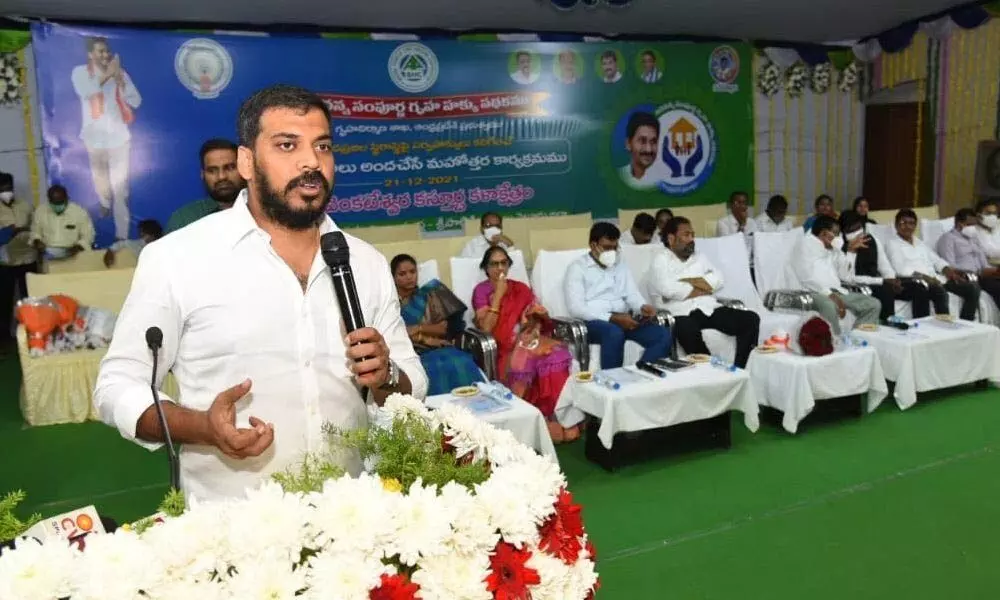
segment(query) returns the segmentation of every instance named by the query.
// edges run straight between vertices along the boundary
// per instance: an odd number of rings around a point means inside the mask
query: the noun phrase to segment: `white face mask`
[[[490,227],[486,228],[483,232],[484,237],[488,240],[492,240],[492,238],[496,236],[501,234],[502,232],[501,228],[493,226],[495,227]]]
[[[860,229],[853,232],[847,233],[845,234],[845,238],[849,241],[856,239],[865,233],[863,229]]]
[[[843,249],[844,243],[843,239],[839,235],[832,240],[832,249],[839,251]]]
[[[0,193],[0,201],[5,202],[9,202],[13,199],[14,195],[12,191],[5,191]]]
[[[618,252],[615,250],[606,250],[599,253],[598,260],[604,267],[609,268],[613,267],[617,263]]]
[[[977,234],[977,226],[966,226],[961,229],[962,235],[968,238],[972,239],[976,238]]]
[[[992,229],[996,228],[1000,219],[997,214],[985,214],[980,217],[984,226]]]

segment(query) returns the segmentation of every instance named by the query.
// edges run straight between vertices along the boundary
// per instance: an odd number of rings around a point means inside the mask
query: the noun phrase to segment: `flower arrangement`
[[[801,62],[797,62],[786,71],[785,76],[785,86],[786,92],[789,97],[795,98],[799,97],[803,94],[809,74],[806,66]]]
[[[21,86],[22,84],[20,64],[16,53],[4,53],[0,55],[0,105],[13,105],[19,103],[21,96]]]
[[[845,68],[840,71],[838,82],[838,91],[845,93],[849,92],[859,83],[860,67],[857,61],[851,61]]]
[[[830,62],[824,62],[813,67],[812,74],[810,82],[812,91],[816,94],[823,94],[827,92],[831,86],[833,66]]]
[[[758,70],[757,83],[759,91],[766,97],[771,97],[779,91],[781,84],[781,69],[773,62],[769,60]]]
[[[580,506],[575,504],[557,464],[516,441],[509,432],[496,429],[459,406],[445,406],[432,413],[410,396],[393,395],[375,417],[375,426],[366,431],[345,433],[329,430],[332,448],[357,450],[370,469],[358,477],[321,478],[332,472],[317,458],[248,492],[245,499],[203,503],[193,501],[182,514],[143,529],[124,528],[112,534],[93,536],[82,553],[65,544],[20,540],[16,549],[0,555],[0,597],[24,600],[60,598],[92,600],[197,598],[201,600],[244,599],[323,599],[432,600],[549,598],[563,600],[591,598],[598,585],[593,548],[584,530]]]

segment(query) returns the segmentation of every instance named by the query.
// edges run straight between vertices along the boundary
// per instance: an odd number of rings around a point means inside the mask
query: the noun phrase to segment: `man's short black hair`
[[[660,124],[658,120],[653,114],[645,112],[634,112],[628,119],[626,127],[626,140],[631,140],[636,134],[640,127],[652,127],[656,132],[657,137],[659,137],[660,129]]]
[[[916,214],[912,209],[908,208],[904,208],[899,210],[895,216],[894,222],[897,226],[904,218],[911,218],[915,221],[919,220]]]
[[[200,165],[204,168],[204,157],[210,152],[218,150],[229,150],[236,152],[238,148],[237,144],[229,140],[222,138],[212,138],[203,143],[199,151]]]
[[[846,210],[841,213],[839,220],[840,229],[845,232],[858,224],[864,225],[866,223],[866,219],[853,209]]]
[[[151,219],[140,220],[137,227],[139,234],[148,234],[155,240],[161,238],[163,235],[163,227],[157,220]]]
[[[589,244],[597,243],[602,239],[608,239],[614,241],[619,240],[621,235],[619,228],[611,222],[600,221],[593,224],[590,230],[589,237]]]
[[[961,223],[971,218],[976,218],[976,212],[969,208],[961,208],[955,213],[954,220],[956,225]]]
[[[741,196],[745,197],[749,204],[749,194],[744,191],[737,190],[732,192],[729,199],[730,206],[734,202],[737,197]]]
[[[656,212],[655,217],[658,221],[662,215],[666,214],[668,216],[668,220],[674,218],[674,214],[671,209],[667,208],[661,208]]]
[[[47,197],[51,197],[54,193],[56,194],[61,193],[64,197],[68,199],[68,191],[66,187],[60,184],[54,184],[48,188],[47,193]]]
[[[327,106],[318,95],[304,88],[282,84],[278,84],[257,91],[241,105],[238,115],[237,128],[240,146],[253,148],[255,142],[260,133],[262,116],[264,112],[270,109],[282,108],[295,110],[303,114],[314,109],[320,110],[329,122],[330,116]]]
[[[0,187],[9,187],[13,188],[14,184],[14,180],[13,176],[9,173],[4,172],[0,172]]]
[[[833,217],[826,215],[820,215],[815,218],[811,229],[811,233],[816,236],[818,236],[824,231],[831,231],[838,227],[838,223]]]
[[[85,39],[85,43],[86,49],[88,53],[92,51],[96,45],[101,44],[106,45],[104,46],[109,47],[108,38],[101,36],[90,36]]]
[[[779,210],[780,211],[788,211],[788,204],[787,199],[782,195],[778,194],[770,197],[767,205],[767,209],[771,211]]]
[[[682,216],[678,216],[670,219],[665,225],[662,233],[664,245],[666,245],[668,235],[676,235],[680,226],[686,224],[691,226],[691,221],[687,218]]]
[[[499,220],[499,222],[502,226],[503,218],[499,213],[490,211],[483,214],[480,219],[480,223],[481,227],[485,228],[487,220],[490,216],[495,217]]]
[[[645,212],[637,214],[633,221],[632,227],[647,235],[652,235],[656,229],[656,219],[651,215]]]
[[[982,213],[986,207],[991,206],[996,206],[1000,209],[1000,202],[995,198],[985,198],[977,202],[975,209],[976,213]]]
[[[821,203],[825,200],[829,201],[832,205],[833,201],[833,198],[826,194],[821,194],[815,199],[814,204],[814,208],[818,208]]]

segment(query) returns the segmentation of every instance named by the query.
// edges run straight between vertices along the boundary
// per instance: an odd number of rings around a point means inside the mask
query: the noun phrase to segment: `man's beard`
[[[209,196],[218,203],[232,205],[242,190],[242,187],[234,184],[229,186],[223,186],[220,190],[220,186],[217,183],[216,186],[207,189]]]
[[[310,171],[291,180],[286,186],[284,192],[280,193],[272,187],[271,183],[256,161],[254,167],[256,177],[254,183],[260,198],[261,205],[267,217],[282,227],[293,230],[305,230],[317,225],[323,218],[330,200],[330,184],[319,171]],[[320,184],[322,201],[317,205],[300,209],[291,207],[285,198],[302,183]]]

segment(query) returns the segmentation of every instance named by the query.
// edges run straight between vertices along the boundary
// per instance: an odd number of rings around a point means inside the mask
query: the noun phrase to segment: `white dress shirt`
[[[773,219],[765,212],[758,216],[755,221],[755,225],[756,231],[763,232],[783,232],[792,230],[794,226],[791,219],[787,217],[783,219],[780,223],[775,223]]]
[[[459,257],[464,258],[475,258],[481,260],[492,244],[481,233],[468,241],[462,250]],[[515,246],[508,246],[502,242],[498,245],[509,251],[513,250]]]
[[[632,233],[631,228],[629,228],[622,231],[619,240],[619,244],[636,245],[636,242]]]
[[[269,236],[259,228],[248,210],[245,190],[231,209],[210,215],[147,246],[140,256],[131,288],[117,321],[112,342],[102,362],[94,396],[100,420],[119,429],[123,436],[153,450],[161,445],[135,439],[137,420],[152,403],[150,388],[151,356],[144,339],[146,328],[157,325],[164,333],[156,384],[159,389],[166,371],[172,370],[180,389],[179,405],[197,410],[208,410],[216,395],[248,378],[253,382],[249,395],[237,404],[237,426],[247,427],[250,415],[274,424],[274,443],[259,457],[233,460],[210,446],[185,446],[180,449],[181,485],[186,494],[205,499],[239,496],[271,475],[299,461],[305,452],[325,451],[324,423],[347,429],[367,426],[366,406],[348,368],[341,315],[334,293],[330,273],[318,252],[314,260],[305,294],[295,274],[271,247]],[[414,397],[423,398],[427,390],[427,377],[407,335],[396,292],[386,259],[370,245],[346,233],[365,323],[381,332],[390,349],[390,356],[409,377]],[[351,473],[360,467],[356,457],[342,461]],[[321,225],[322,233],[338,229],[328,216]]]
[[[709,317],[720,304],[714,295],[722,287],[724,282],[721,272],[717,271],[703,254],[696,252],[686,260],[682,260],[669,248],[657,253],[647,274],[646,288],[655,308],[668,311],[675,316],[685,316],[695,310],[700,310]],[[703,278],[712,288],[713,294],[689,298],[695,286],[680,279]]]
[[[612,268],[602,268],[589,253],[572,262],[568,268],[564,284],[564,289],[566,305],[571,317],[586,320],[608,321],[613,313],[638,312],[646,302],[636,284],[627,266],[620,259]]]
[[[839,250],[828,249],[818,237],[810,233],[806,233],[803,237],[798,240],[793,251],[791,266],[794,274],[801,284],[810,292],[826,295],[836,292],[842,294],[850,293],[842,286],[842,279],[846,279],[850,275],[848,263],[845,253]]]
[[[718,220],[716,230],[717,237],[722,237],[739,233],[743,234],[747,248],[750,267],[752,268],[754,264],[753,243],[752,235],[757,231],[756,221],[748,215],[741,232],[739,221],[730,213]]]
[[[1000,261],[1000,226],[993,230],[980,226],[977,229],[977,236],[981,246],[989,259],[993,261]]]
[[[906,241],[896,235],[890,239],[886,245],[887,254],[893,269],[902,277],[911,277],[916,273],[935,277],[943,283],[948,279],[940,274],[949,264],[924,243],[916,237],[912,237],[912,243]]]
[[[88,149],[110,149],[117,148],[130,141],[130,131],[124,120],[121,109],[117,101],[118,83],[114,77],[110,78],[101,86],[99,82],[100,75],[91,73],[87,65],[81,65],[74,68],[71,75],[72,84],[81,102],[82,116],[82,127],[80,137],[84,142]],[[127,73],[123,73],[123,84],[121,88],[121,97],[129,107],[138,108],[141,103],[141,96]],[[103,92],[102,111],[97,116],[92,112],[90,97]]]

